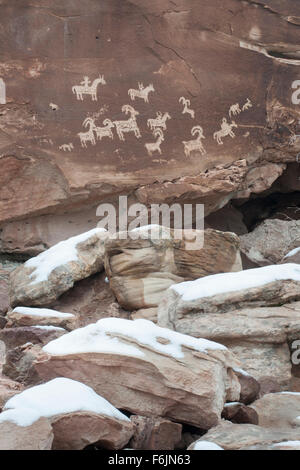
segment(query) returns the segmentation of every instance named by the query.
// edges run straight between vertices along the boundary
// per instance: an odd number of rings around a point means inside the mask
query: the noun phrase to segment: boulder
[[[181,424],[172,422],[163,418],[152,418],[134,415],[130,417],[134,427],[134,434],[129,444],[132,449],[141,450],[174,450],[181,440],[182,426]]]
[[[293,429],[297,427],[300,429],[300,393],[284,392],[279,393],[273,393],[265,395],[253,403],[249,406],[257,413],[260,426],[268,428],[281,429]]]
[[[44,384],[30,388],[9,400],[4,407],[4,411],[0,416],[0,423],[4,421],[6,415],[21,426],[24,418],[24,411],[31,415],[32,424],[37,420],[47,418],[52,426],[54,437],[52,448],[59,450],[80,450],[93,443],[108,449],[120,449],[128,443],[133,433],[133,423],[106,400],[97,394],[89,387],[81,383],[65,378],[58,378]]]
[[[56,300],[52,307],[61,312],[69,312],[75,315],[77,327],[83,327],[95,322],[102,318],[111,317],[129,318],[129,313],[119,305],[114,294],[111,289],[105,271],[94,275],[86,279],[77,282],[72,289],[63,294],[60,298]]]
[[[22,421],[16,422],[15,413],[8,412],[0,414],[0,450],[47,450],[51,450],[53,439],[53,433],[51,425],[46,418],[37,419],[32,423],[32,414],[30,411],[24,410]]]
[[[31,327],[27,326],[11,328],[5,328],[0,331],[0,339],[6,346],[7,351],[23,345],[28,343],[37,344],[45,344],[54,339],[66,333],[66,330],[60,327],[36,325]]]
[[[261,387],[259,382],[253,377],[242,369],[234,369],[234,372],[238,379],[240,383],[241,389],[240,399],[239,401],[244,404],[247,405],[251,403],[256,400],[259,396],[260,391]]]
[[[10,294],[12,307],[21,306],[47,306],[54,302],[61,294],[72,288],[75,282],[85,278],[103,269],[104,241],[107,236],[107,232],[103,229],[98,228],[61,242],[28,261],[23,265],[14,270],[11,274],[11,289]]]
[[[225,450],[254,450],[263,446],[272,446],[276,444],[284,445],[284,441],[299,441],[300,433],[299,427],[293,430],[281,429],[268,429],[260,426],[249,424],[234,424],[228,421],[223,421],[222,423],[208,431],[206,434],[188,448],[188,450],[193,450],[198,445],[200,446],[203,441],[206,445],[207,441],[220,447]]]
[[[241,403],[236,402],[234,403],[229,403],[225,404],[224,409],[222,413],[222,418],[237,424],[251,424],[258,425],[258,415],[254,409]]]
[[[296,264],[286,264],[282,265],[275,265],[252,269],[240,272],[223,273],[172,286],[166,293],[159,306],[158,317],[161,325],[166,325],[187,314],[198,313],[224,313],[247,307],[264,307],[281,305],[300,299],[300,266]]]
[[[1,412],[4,405],[10,398],[16,394],[21,392],[23,390],[23,386],[19,383],[12,380],[0,374],[0,410]]]
[[[15,381],[20,383],[25,386],[30,386],[42,383],[33,364],[36,358],[39,354],[41,349],[39,345],[33,345],[32,343],[28,343],[23,345],[7,351],[6,356],[6,361],[3,367],[3,372],[6,376]]]
[[[157,307],[165,291],[173,284],[187,280],[194,279],[216,273],[231,271],[240,271],[242,267],[239,251],[239,239],[234,233],[221,232],[209,229],[205,231],[176,231],[158,226],[149,226],[125,233],[119,233],[117,237],[107,239],[105,243],[105,269],[110,282],[110,286],[118,300],[119,304],[128,310],[136,310]],[[191,239],[191,235],[197,238],[192,249]],[[222,258],[218,255],[222,251]]]
[[[53,310],[47,309],[34,308],[24,307],[16,307],[15,309],[8,312],[6,316],[7,321],[6,328],[38,326],[49,326],[60,327],[67,330],[71,330],[76,328],[76,319],[75,315],[69,313],[65,313]]]
[[[43,356],[35,361],[35,368],[44,381],[59,376],[68,377],[82,382],[88,385],[118,408],[147,417],[153,416],[167,418],[176,422],[190,424],[203,429],[208,429],[219,422],[225,401],[238,401],[240,394],[240,384],[232,369],[240,364],[237,359],[222,345],[205,340],[197,339],[161,328],[146,320],[129,320],[111,318],[99,320],[96,324],[72,331],[60,339],[48,343],[43,349]]]
[[[241,241],[241,252],[245,254],[251,261],[261,266],[270,265],[280,263],[282,259],[287,253],[300,245],[300,220],[289,220],[267,219],[251,232],[240,237]],[[289,262],[293,263],[293,260],[285,261],[285,263]]]
[[[290,346],[293,341],[298,339],[300,334],[300,301],[276,307],[244,308],[242,304],[236,303],[233,307],[242,306],[238,309],[228,311],[227,303],[221,304],[221,295],[191,300],[185,300],[184,294],[175,291],[182,288],[186,285],[193,287],[193,283],[174,286],[167,292],[158,309],[158,322],[160,326],[169,328],[178,332],[219,342],[226,345],[240,360],[244,371],[253,376],[256,380],[265,384],[275,381],[280,390],[288,390],[292,376],[292,368]],[[253,394],[248,403],[254,400],[260,388],[253,382]],[[249,304],[252,300],[246,290],[239,292],[233,292],[236,301],[239,294],[243,293],[249,300]],[[233,301],[226,293],[226,299],[232,307]],[[265,289],[264,297],[269,286],[261,286],[261,292]],[[201,294],[200,289],[194,290],[197,296]],[[272,389],[264,387],[264,393]],[[268,292],[275,292],[273,288]],[[216,312],[209,314],[209,310]],[[199,285],[197,280],[194,285]]]

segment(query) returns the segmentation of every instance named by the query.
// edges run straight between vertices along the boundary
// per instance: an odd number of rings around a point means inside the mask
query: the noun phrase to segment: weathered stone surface
[[[193,338],[175,334],[169,330],[159,328],[149,321],[143,320],[129,321],[111,318],[102,320],[85,328],[76,330],[64,336],[65,340],[48,343],[41,358],[37,358],[35,366],[40,377],[46,380],[59,376],[72,378],[88,385],[118,408],[145,416],[159,416],[207,429],[219,422],[224,402],[238,400],[240,395],[240,385],[232,369],[238,362],[229,351],[215,344],[198,342]],[[202,343],[207,352],[196,350]],[[178,354],[178,346],[182,352]]]
[[[82,327],[95,322],[102,318],[111,317],[129,318],[129,313],[118,304],[115,296],[111,289],[105,272],[96,274],[76,283],[72,289],[65,293],[53,304],[53,308],[60,311],[73,313],[76,317],[78,327]]]
[[[2,315],[6,313],[9,307],[10,300],[9,297],[9,274],[8,270],[5,270],[0,268],[0,315]]]
[[[85,278],[103,269],[104,241],[107,236],[107,232],[100,229],[93,230],[59,243],[36,257],[29,260],[22,266],[13,271],[11,275],[11,304],[13,307],[18,306],[46,306],[51,304],[63,293],[72,288],[75,282]]]
[[[179,443],[181,439],[182,425],[160,418],[151,418],[133,415],[131,417],[134,427],[134,434],[129,444],[132,449],[143,450],[173,450]]]
[[[289,429],[300,428],[300,394],[286,392],[284,393],[274,393],[262,396],[263,397],[251,404],[251,408],[256,411],[259,421],[259,425],[266,428]]]
[[[288,252],[288,257],[287,255],[283,258],[282,263],[295,263],[300,264],[300,247],[297,247],[297,248],[293,250],[289,253]]]
[[[142,0],[132,0],[120,7],[118,0],[95,2],[57,4],[47,0],[38,0],[33,4],[5,1],[0,4],[3,21],[0,73],[6,86],[6,100],[1,106],[1,141],[0,220],[3,230],[3,246],[30,251],[56,242],[57,218],[62,218],[59,230],[60,239],[79,233],[76,214],[83,214],[102,201],[112,201],[121,192],[134,195],[136,200],[159,201],[173,200],[205,202],[208,213],[224,206],[231,198],[267,189],[282,171],[284,164],[295,161],[299,151],[298,131],[299,108],[292,101],[292,83],[297,79],[298,51],[298,30],[299,4],[290,0],[275,3],[268,0],[264,6],[251,1],[243,4],[234,0],[224,0],[221,9],[217,0],[202,5],[197,1],[182,0],[175,8],[168,0],[153,3]],[[113,139],[107,136],[96,141],[96,131],[90,130],[94,137],[81,145],[79,133],[90,131],[82,125],[87,116],[93,119],[96,127],[101,128],[105,119],[124,120],[130,118],[122,112],[122,105],[131,104],[138,113],[136,122],[142,138],[126,132],[124,141],[119,139],[114,125],[112,131]],[[145,145],[156,141],[146,122],[160,111],[170,115],[159,152],[148,155]],[[194,152],[184,154],[184,142],[196,139],[190,134],[193,126],[202,126],[204,138]],[[102,74],[106,84],[99,84],[93,101],[90,93],[77,97],[76,88],[85,80],[89,87]],[[146,86],[153,84],[148,103],[137,97],[134,102],[127,90],[138,89],[139,82]],[[188,98],[195,115],[184,113],[180,97]],[[224,117],[227,121],[223,139],[216,141]],[[21,241],[17,231],[27,222],[28,226]],[[246,162],[242,172],[236,162],[242,158]],[[228,135],[231,123],[234,134]]]
[[[8,351],[6,355],[6,359],[5,363],[3,367],[3,372],[6,376],[15,381],[20,383],[25,386],[30,386],[35,385],[41,383],[41,379],[40,379],[34,366],[34,362],[40,351],[40,346],[29,343],[22,346],[17,347]]]
[[[249,259],[258,265],[262,266],[279,263],[286,254],[300,245],[300,220],[289,220],[267,219],[252,232],[241,236],[241,251],[246,254]],[[293,263],[293,260],[285,260],[285,262]]]
[[[43,345],[56,338],[66,333],[66,330],[62,329],[58,327],[27,327],[5,328],[0,331],[0,340],[4,342],[7,350],[9,350],[23,345],[27,343],[39,344]]]
[[[4,405],[8,400],[10,398],[16,394],[21,392],[23,390],[23,386],[19,383],[12,380],[0,374],[0,412],[1,412]]]
[[[51,419],[54,437],[52,449],[57,450],[80,450],[91,444],[97,444],[100,448],[113,450],[122,449],[129,441],[133,432],[133,425],[129,422],[125,422],[106,416],[90,412],[76,412],[58,416]]]
[[[241,387],[240,402],[245,404],[248,405],[253,402],[256,398],[258,398],[260,390],[260,384],[255,378],[241,370],[235,369],[234,371],[236,376],[237,376]]]
[[[50,450],[52,445],[53,437],[52,426],[46,418],[40,418],[39,420],[28,426],[21,426],[9,421],[0,422],[0,450]]]
[[[291,355],[288,344],[300,336],[300,303],[296,302],[279,307],[238,309],[232,312],[204,313],[200,302],[200,308],[195,304],[193,309],[187,306],[189,302],[168,303],[173,293],[168,292],[167,296],[168,300],[165,305],[164,300],[160,306],[158,318],[160,326],[167,327],[179,332],[197,337],[202,337],[225,344],[230,350],[234,352],[241,362],[243,369],[259,381],[259,379],[276,381],[280,388],[288,389],[291,378]],[[166,305],[170,306],[169,310]]]
[[[258,425],[258,416],[256,411],[252,408],[241,403],[230,403],[226,404],[222,413],[222,418],[236,424],[251,424]]]
[[[69,330],[75,329],[77,325],[77,319],[74,314],[62,313],[54,310],[46,309],[31,308],[21,307],[16,307],[15,309],[8,312],[6,316],[7,323],[6,324],[6,328],[22,327],[31,326],[49,326],[60,327]]]
[[[218,445],[225,450],[244,450],[258,445],[261,446],[267,446],[285,441],[299,441],[300,435],[300,428],[295,428],[294,430],[280,429],[269,429],[254,425],[248,424],[235,424],[225,421],[209,431],[196,442],[208,441]],[[187,449],[192,451],[195,443]]]
[[[110,286],[117,298],[120,305],[129,310],[133,310],[157,307],[164,293],[170,285],[216,273],[241,270],[242,266],[239,251],[239,238],[233,233],[216,231],[209,229],[205,231],[195,231],[193,235],[198,237],[193,250],[191,248],[192,243],[190,237],[192,233],[180,231],[180,237],[173,230],[156,226],[151,229],[149,227],[139,229],[138,233],[139,239],[131,239],[132,232],[123,239],[108,238],[105,243],[105,269],[110,282]],[[222,251],[222,258],[218,255]]]

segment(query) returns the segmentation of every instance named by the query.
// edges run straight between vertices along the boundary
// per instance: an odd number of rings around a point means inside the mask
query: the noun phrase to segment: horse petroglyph
[[[164,116],[161,112],[157,112],[157,117],[154,119],[148,119],[147,124],[150,128],[152,131],[157,128],[161,128],[164,130],[168,129],[167,128],[166,124],[167,120],[171,119],[171,117],[169,113],[168,112],[164,113]]]
[[[153,84],[148,85],[145,89],[144,85],[142,83],[138,83],[138,89],[130,89],[128,90],[128,94],[133,102],[134,100],[135,102],[135,98],[140,98],[144,100],[146,102],[144,103],[149,103],[149,93],[155,91]]]
[[[139,115],[139,112],[135,110],[132,106],[128,105],[124,105],[122,108],[122,113],[123,111],[126,115],[130,114],[130,118],[127,120],[117,121],[113,121],[113,123],[116,129],[118,136],[120,140],[124,141],[125,139],[123,134],[125,133],[134,132],[136,138],[141,138],[141,134],[136,120],[136,116]]]
[[[182,97],[179,99],[179,103],[181,103],[184,107],[182,114],[189,114],[193,120],[195,117],[195,111],[190,108],[191,103],[190,100],[185,98],[186,97]]]
[[[228,123],[226,118],[224,117],[222,121],[221,128],[219,131],[215,132],[213,136],[214,140],[218,140],[217,141],[219,145],[223,145],[222,137],[223,138],[227,136],[230,136],[231,138],[235,138],[235,135],[232,129],[238,127],[236,123],[234,121],[230,124]]]
[[[74,148],[73,143],[67,143],[69,144],[64,144],[60,146],[59,145],[59,150],[61,150],[65,152],[68,152],[66,151],[71,152]]]
[[[157,139],[158,140],[154,143],[149,143],[145,144],[145,146],[149,155],[152,156],[154,152],[159,152],[159,154],[162,154],[161,148],[160,148],[162,143],[164,140],[164,135],[163,131],[159,128],[158,128],[153,131],[154,138],[155,136]]]
[[[200,126],[196,126],[192,128],[191,133],[193,136],[198,135],[196,139],[189,141],[183,141],[185,152],[186,157],[190,157],[191,153],[194,151],[199,151],[202,155],[206,155],[206,151],[202,143],[202,140],[206,138],[205,137],[203,132],[203,128]]]
[[[97,89],[99,84],[106,85],[106,82],[103,75],[100,75],[99,77],[94,80],[92,84],[88,76],[85,76],[83,81],[78,85],[72,87],[72,92],[77,95],[76,96],[77,100],[79,100],[83,101],[83,95],[89,95],[92,97],[92,101],[97,101]]]

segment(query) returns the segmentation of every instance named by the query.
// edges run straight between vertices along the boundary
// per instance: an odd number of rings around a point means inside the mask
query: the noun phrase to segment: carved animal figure
[[[166,124],[167,120],[171,119],[171,117],[169,113],[167,111],[163,116],[161,112],[157,112],[156,115],[158,116],[154,119],[148,119],[147,124],[149,126],[152,131],[157,128],[161,128],[164,130],[168,129],[167,128]]]
[[[235,116],[241,113],[243,111],[241,111],[239,103],[237,103],[235,104],[230,107],[229,114],[230,117]]]
[[[146,102],[144,103],[149,103],[149,93],[155,91],[153,84],[148,85],[145,89],[144,85],[141,83],[138,84],[139,89],[130,89],[129,88],[128,93],[132,101],[135,101],[135,98],[140,98],[144,100]]]
[[[190,100],[185,98],[186,97],[181,97],[179,100],[179,101],[184,107],[182,114],[189,114],[193,120],[195,117],[195,111],[191,109],[190,108],[190,104],[191,104]]]
[[[230,136],[231,138],[235,138],[235,133],[231,130],[238,127],[234,121],[230,124],[228,123],[226,118],[223,118],[221,126],[221,128],[219,131],[215,132],[213,136],[214,140],[217,140],[217,142],[219,145],[223,145],[222,137],[223,138],[227,136]]]
[[[84,121],[83,125],[86,127],[89,126],[89,130],[86,132],[81,132],[77,134],[79,137],[81,142],[81,146],[84,148],[87,148],[87,144],[89,141],[92,145],[96,145],[96,142],[93,130],[94,128],[94,124],[93,119],[89,118],[88,118]]]
[[[113,121],[113,123],[116,129],[117,133],[118,136],[120,140],[124,141],[125,139],[123,134],[125,133],[134,132],[136,138],[141,138],[141,134],[136,120],[136,116],[139,115],[139,112],[135,110],[132,106],[128,105],[124,105],[122,108],[122,113],[123,111],[126,115],[130,114],[130,118],[127,120],[117,121]]]
[[[154,152],[159,152],[159,154],[162,154],[161,148],[160,148],[162,143],[164,140],[164,135],[163,131],[159,128],[158,128],[153,131],[154,138],[155,136],[157,139],[158,140],[154,143],[149,143],[145,144],[145,146],[149,155],[152,156]]]
[[[203,128],[200,126],[196,126],[192,128],[191,133],[193,136],[198,135],[196,139],[189,141],[183,141],[185,152],[186,157],[190,157],[191,153],[194,151],[199,151],[202,155],[206,154],[206,151],[202,143],[202,140],[206,138],[205,137],[203,133]]]
[[[64,152],[68,151],[71,152],[74,148],[73,143],[68,143],[70,144],[64,144],[60,146],[59,145],[59,149],[64,151]]]
[[[89,125],[92,129],[94,133],[95,132],[97,140],[101,141],[103,137],[108,137],[111,139],[115,138],[114,137],[112,131],[112,129],[114,126],[113,122],[109,119],[105,119],[103,122],[104,127],[98,127],[96,126],[94,118],[89,117],[85,119],[83,123],[84,127],[88,127]]]
[[[84,101],[83,100],[83,95],[89,95],[91,96],[93,101],[97,101],[97,88],[99,84],[105,85],[107,83],[106,82],[103,75],[100,75],[99,78],[95,79],[91,85],[90,86],[90,82],[89,77],[86,76],[79,86],[73,86],[72,89],[73,94],[77,93],[76,94],[77,101],[78,100]]]
[[[250,99],[248,97],[247,100],[245,104],[243,105],[242,110],[245,111],[253,107],[253,105]]]

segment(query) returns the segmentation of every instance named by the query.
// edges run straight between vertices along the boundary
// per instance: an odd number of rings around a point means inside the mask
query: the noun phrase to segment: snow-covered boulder
[[[104,241],[109,234],[103,229],[97,228],[90,231],[61,242],[35,257],[30,259],[23,265],[19,267],[11,273],[11,287],[10,294],[12,307],[21,306],[48,306],[53,302],[63,293],[72,288],[75,282],[85,278],[103,269]]]
[[[240,360],[244,370],[259,380],[268,378],[277,381],[282,389],[288,389],[291,378],[291,356],[289,348],[290,343],[300,337],[300,302],[293,302],[286,305],[278,306],[292,300],[300,298],[300,266],[295,264],[288,264],[265,267],[236,273],[221,274],[173,286],[168,290],[159,306],[158,313],[158,324],[163,327],[167,327],[178,332],[219,342],[226,345]],[[272,307],[266,305],[277,305]]]
[[[44,308],[16,307],[16,308],[8,312],[6,316],[7,321],[6,328],[12,327],[33,326],[39,325],[42,326],[54,326],[63,328],[69,330],[75,329],[76,325],[76,318],[74,314],[61,312]]]
[[[171,286],[160,303],[158,313],[160,325],[176,321],[176,317],[195,312],[215,313],[220,312],[224,313],[245,307],[256,307],[282,305],[288,302],[300,299],[300,266],[296,264],[284,264],[252,269],[239,272],[222,273]]]
[[[120,233],[118,238],[108,238],[105,243],[105,268],[111,287],[121,306],[130,311],[157,307],[164,293],[172,284],[209,275],[220,272],[235,271],[240,271],[242,267],[239,249],[239,239],[234,233],[217,231],[210,229],[203,231],[193,231],[191,235],[197,234],[195,245],[197,249],[190,250],[192,242],[188,237],[188,232],[180,231],[175,231],[165,227],[153,225],[139,228],[129,232]]]
[[[34,364],[39,374],[45,381],[61,375],[86,383],[102,396],[111,401],[114,406],[142,416],[157,416],[169,418],[177,422],[187,423],[207,430],[219,422],[224,404],[227,400],[234,401],[238,400],[240,395],[240,384],[232,369],[239,366],[239,362],[223,345],[205,340],[195,338],[158,327],[148,320],[133,321],[114,318],[106,318],[86,327],[75,330],[44,346],[43,352],[48,354],[48,361],[44,356]]]
[[[47,418],[53,429],[54,437],[52,449],[78,450],[82,449],[88,445],[96,443],[104,448],[111,449],[120,449],[128,443],[133,433],[133,426],[130,420],[107,401],[96,393],[89,387],[81,383],[65,378],[57,378],[47,383],[30,388],[11,398],[4,406],[4,410],[0,415],[0,449],[1,445],[2,426],[8,422],[13,423],[19,427],[32,426],[41,419]]]

